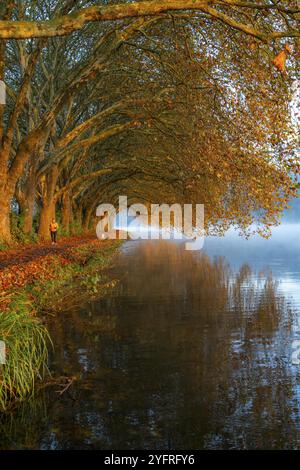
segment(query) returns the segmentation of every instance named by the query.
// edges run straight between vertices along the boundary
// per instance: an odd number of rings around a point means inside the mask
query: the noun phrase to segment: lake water
[[[270,241],[256,238],[246,241],[231,232],[224,237],[207,239],[201,252],[187,252],[176,242],[125,242],[108,276],[118,280],[117,286],[104,297],[58,316],[50,326],[55,348],[50,367],[56,375],[75,378],[73,385],[61,396],[56,388],[47,389],[33,401],[24,405],[14,414],[1,419],[1,448],[72,449],[283,449],[300,447],[300,367],[298,363],[300,298],[300,225],[286,225],[275,229]]]

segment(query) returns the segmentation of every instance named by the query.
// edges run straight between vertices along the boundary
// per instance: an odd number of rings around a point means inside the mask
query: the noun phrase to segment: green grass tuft
[[[42,379],[47,371],[47,363],[48,357],[47,344],[50,340],[47,330],[38,318],[31,315],[32,306],[26,296],[22,295],[14,299],[10,307],[9,311],[0,312],[0,340],[5,341],[6,349],[6,363],[0,366],[0,410],[4,411],[13,403],[17,401],[22,401],[33,394],[35,387],[36,379]]]

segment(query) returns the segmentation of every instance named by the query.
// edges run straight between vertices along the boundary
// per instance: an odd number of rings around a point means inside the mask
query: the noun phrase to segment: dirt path
[[[18,266],[37,261],[43,257],[51,254],[63,254],[67,250],[71,248],[86,244],[90,241],[96,240],[94,234],[89,236],[62,238],[58,244],[54,246],[50,243],[27,245],[21,248],[15,249],[11,249],[0,252],[0,272],[6,268],[14,266]]]

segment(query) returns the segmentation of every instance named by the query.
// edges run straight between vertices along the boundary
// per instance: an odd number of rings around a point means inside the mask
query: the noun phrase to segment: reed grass
[[[6,363],[0,366],[0,410],[5,411],[13,402],[22,401],[26,398],[30,397],[34,392],[37,379],[43,379],[47,370],[48,351],[47,346],[50,340],[47,330],[40,320],[32,315],[32,305],[26,296],[20,295],[12,302],[8,311],[0,312],[0,340],[4,341],[6,346]]]

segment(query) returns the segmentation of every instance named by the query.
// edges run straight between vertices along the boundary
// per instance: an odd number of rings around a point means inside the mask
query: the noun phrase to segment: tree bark
[[[33,227],[33,222],[34,210],[36,194],[36,181],[35,172],[33,168],[31,168],[27,177],[25,184],[21,186],[16,195],[17,200],[20,207],[20,212],[23,217],[23,232],[28,235],[32,233]]]
[[[24,206],[24,215],[23,230],[25,234],[31,234],[33,230],[33,218],[34,214],[35,198],[35,188],[32,188],[26,199]]]
[[[71,215],[71,200],[70,193],[66,191],[63,195],[62,200],[62,208],[61,212],[62,218],[62,225],[65,231],[68,233],[70,229]]]
[[[14,183],[9,181],[7,175],[7,169],[6,164],[1,161],[1,153],[0,155],[0,240],[5,243],[10,244],[12,240],[10,222],[11,201],[12,201],[14,194]]]
[[[74,207],[73,215],[74,213],[73,221],[74,223],[72,228],[72,232],[75,236],[77,234],[77,230],[82,228],[82,205],[78,205]]]
[[[76,211],[75,216],[76,221],[79,227],[80,226],[81,228],[82,224],[82,208],[83,207],[79,206]]]
[[[87,23],[94,22],[119,20],[128,18],[152,16],[159,16],[168,12],[173,11],[187,10],[203,12],[212,18],[228,25],[232,28],[263,41],[269,41],[280,38],[293,37],[299,37],[300,33],[297,28],[290,26],[285,30],[277,31],[272,30],[267,32],[263,29],[257,29],[250,24],[235,19],[234,13],[237,9],[239,5],[229,4],[232,2],[226,2],[229,10],[227,14],[212,7],[220,4],[219,0],[146,0],[138,2],[93,6],[85,8],[73,13],[56,17],[46,21],[0,21],[0,38],[7,39],[23,39],[35,37],[51,37],[67,35],[75,31],[82,29]],[[297,7],[288,9],[276,5],[278,15],[282,12],[288,11],[295,20],[298,13]],[[257,4],[257,11],[261,10],[261,5]],[[253,7],[255,10],[256,6],[254,3]]]
[[[82,223],[83,229],[86,233],[88,231],[90,226],[91,220],[92,215],[94,210],[94,206],[90,206],[90,207],[86,209],[83,217],[83,221]]]
[[[23,222],[22,227],[23,233],[29,235],[32,233],[33,225],[33,220],[34,208],[35,200],[34,193],[27,198],[22,198],[22,200],[18,200],[18,203],[20,210],[19,214],[23,217]]]
[[[10,244],[12,240],[11,236],[10,223],[10,209],[11,211],[10,205],[11,199],[9,199],[5,193],[0,192],[0,241],[5,243]]]
[[[42,206],[40,214],[39,233],[38,231],[40,241],[45,241],[49,236],[49,227],[51,220],[55,217],[56,199],[54,195],[59,173],[57,166],[55,165],[47,175],[43,177],[42,181],[40,182],[42,194]]]
[[[49,226],[52,219],[55,218],[55,205],[56,207],[55,201],[51,198],[48,200],[43,199],[43,204],[41,209],[40,216],[39,230],[38,234],[41,241],[45,241],[50,238],[49,231]]]

